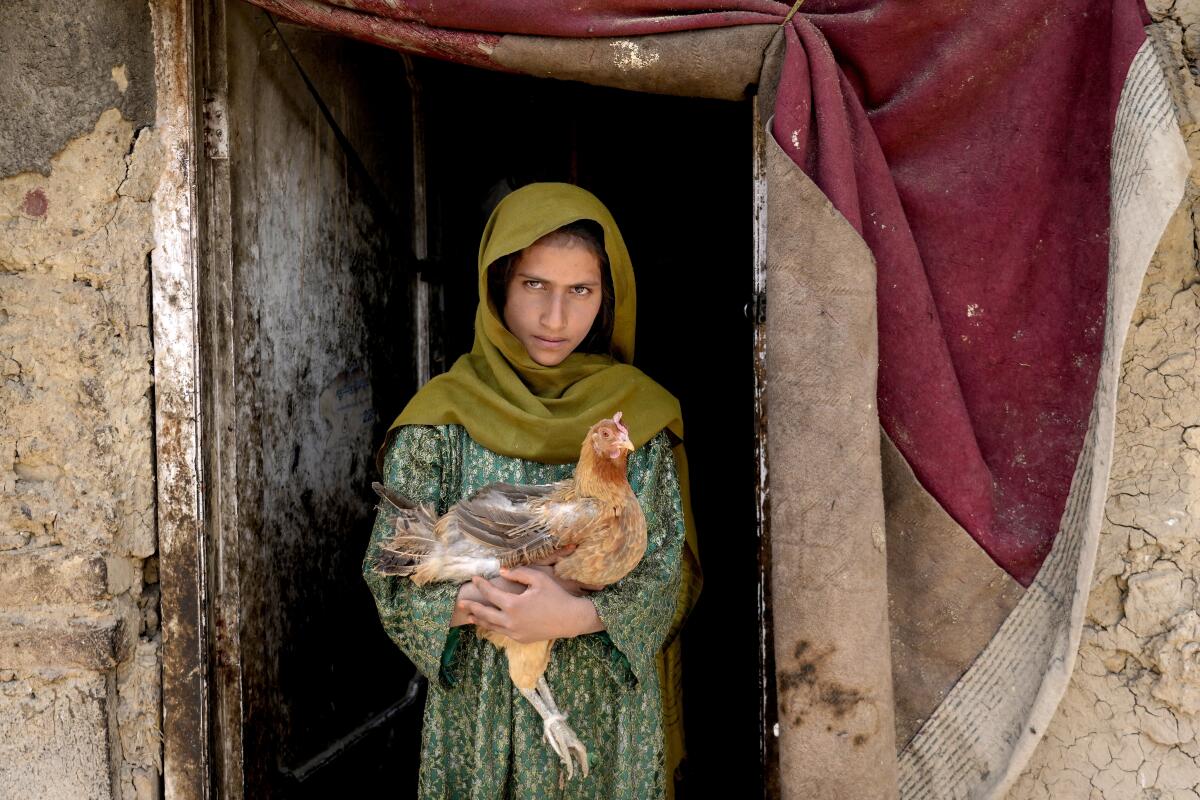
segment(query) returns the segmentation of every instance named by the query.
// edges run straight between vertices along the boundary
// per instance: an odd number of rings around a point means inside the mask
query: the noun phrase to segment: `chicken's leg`
[[[544,727],[544,737],[565,765],[568,778],[573,777],[574,767],[574,760],[578,760],[582,774],[585,778],[588,774],[587,750],[566,722],[566,717],[557,709],[544,678],[538,680],[537,690],[519,689],[543,719]]]
[[[545,703],[552,716],[563,720],[560,732],[568,752],[573,754],[579,762],[582,773],[585,778],[588,773],[588,761],[586,748],[574,732],[565,722],[566,716],[560,712],[554,700],[547,682],[543,676],[538,678],[537,692]]]

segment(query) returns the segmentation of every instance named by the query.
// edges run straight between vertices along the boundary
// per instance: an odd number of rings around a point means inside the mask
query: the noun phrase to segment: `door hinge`
[[[752,299],[745,305],[744,312],[747,318],[757,325],[766,324],[767,297],[765,292],[756,292],[752,295]]]
[[[215,160],[227,160],[229,156],[228,127],[226,110],[223,98],[214,96],[206,100],[203,104],[203,139],[206,157]]]

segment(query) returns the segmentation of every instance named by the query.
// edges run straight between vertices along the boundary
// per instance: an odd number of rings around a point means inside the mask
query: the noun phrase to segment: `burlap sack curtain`
[[[1149,21],[1140,2],[989,0],[926,4],[808,0],[800,7],[758,0],[732,2],[597,0],[566,8],[543,0],[468,0],[419,4],[402,0],[251,0],[285,19],[398,49],[486,68],[655,92],[738,100],[756,91],[768,122],[768,390],[775,645],[780,718],[780,771],[785,798],[995,797],[1016,777],[1066,686],[1081,622],[1107,476],[1117,366],[1131,304],[1162,227],[1181,196],[1186,166],[1165,81],[1142,27]]]

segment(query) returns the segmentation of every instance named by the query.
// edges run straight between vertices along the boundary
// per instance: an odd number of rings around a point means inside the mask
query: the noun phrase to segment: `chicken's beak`
[[[615,442],[617,446],[630,452],[634,452],[636,448],[628,438],[627,436],[623,436]]]

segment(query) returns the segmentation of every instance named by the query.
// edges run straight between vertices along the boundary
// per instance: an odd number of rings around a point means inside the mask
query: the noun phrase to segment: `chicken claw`
[[[578,761],[583,777],[588,777],[588,762],[586,749],[571,728],[566,723],[564,714],[554,714],[544,721],[544,736],[563,762],[566,768],[568,779],[573,777],[574,767],[573,758]]]
[[[566,716],[558,710],[544,678],[538,680],[538,690],[520,690],[543,719],[544,738],[562,761],[566,769],[568,780],[574,775],[575,761],[578,761],[583,778],[588,776],[588,767],[587,750],[574,732],[566,722]]]
[[[566,763],[569,779],[573,773],[571,757],[578,759],[583,777],[588,776],[588,761],[586,748],[566,722],[566,716],[560,712],[554,700],[547,682],[543,675],[537,682],[537,692],[544,701],[551,716],[545,722],[545,734],[549,739],[553,729],[561,739],[559,746],[551,745]],[[559,748],[566,748],[566,754]]]

